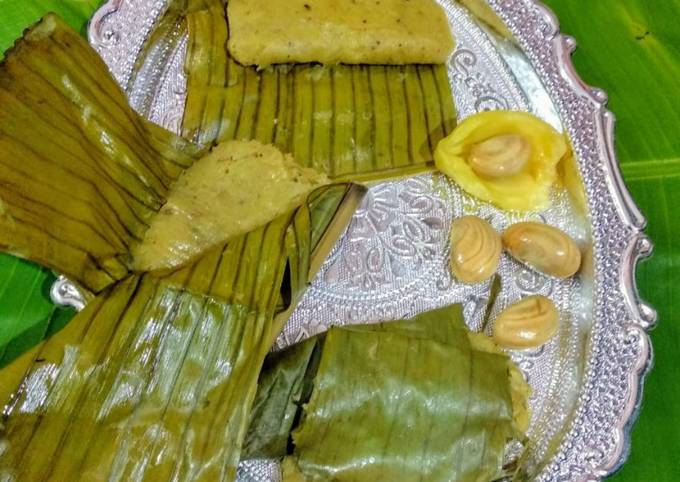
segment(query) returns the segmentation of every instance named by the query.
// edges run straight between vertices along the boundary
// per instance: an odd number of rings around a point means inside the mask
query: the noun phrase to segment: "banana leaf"
[[[125,87],[131,106],[139,113],[145,117],[150,118],[157,87],[168,73],[166,67],[172,63],[174,54],[187,35],[187,28],[185,16],[190,6],[187,0],[169,0],[163,13],[158,19],[146,38],[135,60],[135,65]]]
[[[258,383],[258,388],[248,431],[244,444],[243,459],[258,458],[281,458],[288,454],[290,433],[299,420],[302,405],[309,401],[314,378],[317,372],[320,353],[322,353],[325,334],[320,334],[286,349],[267,356]],[[357,325],[347,329],[375,331],[386,331],[445,342],[460,337],[465,325],[460,305],[453,305],[420,314],[412,319],[365,325]],[[457,344],[465,341],[456,340]]]
[[[7,405],[1,431],[0,478],[16,480],[167,480],[234,480],[262,361],[313,274],[310,270],[313,258],[325,258],[321,241],[314,244],[312,224],[327,237],[341,232],[350,220],[342,205],[357,205],[362,193],[353,185],[335,185],[317,190],[303,207],[205,254],[198,262],[166,275],[154,273],[132,275],[96,297],[66,328],[0,372],[0,402]]]
[[[0,323],[0,368],[46,337],[59,330],[73,317],[74,310],[55,306],[49,299],[49,288],[55,279],[51,271],[4,253],[0,253]],[[77,31],[84,35],[87,21],[101,2],[97,0],[74,1],[70,0],[3,0],[2,5],[3,14],[0,23],[0,59],[4,58],[4,53],[22,33],[26,27],[37,21],[44,15],[50,11],[56,12]]]
[[[564,32],[574,35],[580,45],[574,59],[579,72],[590,84],[604,88],[610,94],[610,105],[617,116],[617,147],[629,187],[650,222],[648,230],[655,243],[655,255],[639,268],[639,286],[643,295],[659,312],[661,323],[653,333],[656,367],[646,382],[644,405],[641,418],[633,430],[633,447],[630,461],[612,481],[637,481],[652,478],[661,481],[677,480],[680,476],[672,447],[680,446],[680,435],[674,428],[680,425],[680,407],[667,403],[680,397],[674,369],[676,365],[676,347],[680,342],[680,327],[671,320],[679,308],[673,287],[680,283],[677,237],[674,233],[672,206],[678,204],[676,183],[680,169],[675,167],[674,160],[680,157],[680,122],[676,121],[673,94],[678,77],[667,67],[680,64],[678,29],[669,28],[680,15],[680,5],[677,1],[645,0],[608,0],[587,3],[577,0],[545,0],[558,15]],[[2,19],[0,23],[0,50],[7,48],[26,26],[51,10],[57,12],[82,33],[91,11],[84,12],[98,2],[77,0],[2,0]],[[24,298],[18,290],[13,290],[6,304],[0,304],[4,316],[0,331],[7,326],[11,308],[19,312],[21,306],[33,307],[41,299],[44,312],[35,312],[36,320],[50,316],[52,308],[37,286],[49,284],[49,275],[36,266],[26,272],[36,277],[35,288]],[[645,166],[664,166],[663,177],[645,178],[625,172],[638,164]],[[10,256],[0,254],[0,279],[8,280],[11,272],[19,272]],[[23,311],[22,322],[29,323],[27,313]],[[639,87],[645,85],[644,93]]]
[[[446,69],[443,65],[406,66],[383,66],[345,65],[325,66],[309,64],[273,66],[263,70],[238,64],[227,51],[228,27],[223,0],[188,0],[186,19],[189,37],[185,68],[187,75],[187,97],[182,129],[183,135],[200,143],[212,143],[233,139],[256,139],[266,143],[272,143],[304,165],[317,168],[336,180],[372,180],[415,173],[432,168],[432,152],[438,141],[452,130],[455,120],[455,111]]]
[[[2,60],[4,51],[9,48],[28,26],[36,22],[49,12],[54,12],[61,16],[67,23],[85,37],[87,22],[98,6],[102,4],[104,0],[2,0],[1,4],[3,13],[0,23],[0,58]]]
[[[290,434],[299,417],[301,405],[309,399],[312,380],[315,375],[323,336],[315,336],[284,350],[270,354],[265,360],[258,382],[258,387],[242,452],[242,460],[269,458],[282,458],[288,454]]]
[[[140,241],[152,218],[162,205],[173,181],[203,153],[202,149],[141,118],[128,105],[124,94],[110,75],[105,64],[84,40],[57,16],[50,13],[23,36],[8,53],[0,67],[0,231],[0,250],[27,258],[65,275],[88,290],[98,292],[127,275],[130,247]]]
[[[82,39],[56,16],[48,15],[17,43],[0,68],[0,99],[5,107],[0,116],[0,161],[6,169],[0,170],[0,247],[52,266],[99,294],[62,332],[17,359],[0,373],[0,401],[6,408],[1,429],[0,478],[16,480],[155,480],[173,477],[177,480],[233,480],[261,365],[265,355],[332,243],[344,228],[365,191],[358,186],[337,184],[313,191],[304,206],[203,255],[199,260],[171,273],[128,274],[130,249],[142,236],[170,192],[170,186],[204,151],[139,118],[129,107],[102,63]]]
[[[0,113],[0,225],[0,250],[17,254],[52,268],[95,293],[126,276],[129,271],[173,267],[200,253],[204,246],[192,244],[191,238],[211,245],[247,231],[300,203],[309,190],[326,179],[303,170],[273,147],[255,143],[225,143],[194,164],[206,151],[144,120],[132,110],[95,52],[72,30],[54,15],[48,15],[17,43],[0,68],[0,99],[7,108]],[[221,223],[216,210],[198,204],[199,195],[203,203],[229,201],[243,203],[256,196],[251,189],[262,189],[261,204],[248,204],[254,225],[229,216],[227,225]],[[255,177],[255,161],[276,175],[247,185],[242,179]],[[169,231],[185,237],[176,241],[182,252],[165,247]],[[271,187],[271,182],[290,190],[291,201]],[[230,187],[223,194],[213,182]],[[178,261],[166,265],[163,259],[169,257]],[[237,230],[214,231],[228,225]],[[83,67],[89,63],[100,70]]]
[[[54,279],[49,270],[36,267],[21,259],[3,255],[0,259],[0,367],[4,366],[25,351],[38,343],[44,338],[61,329],[74,313],[74,309],[63,309],[55,306],[44,292],[48,290]]]
[[[504,475],[501,467],[505,444],[516,435],[512,422],[512,405],[506,356],[472,350],[465,330],[455,329],[459,336],[452,336],[444,343],[424,337],[425,332],[406,330],[333,328],[327,333],[310,403],[305,408],[301,424],[293,433],[297,466],[307,481],[341,481],[380,480],[421,481],[463,481],[494,480]]]
[[[173,192],[180,174],[190,175],[185,171],[206,151],[144,120],[129,107],[125,97],[98,56],[81,37],[58,17],[51,14],[32,28],[18,41],[0,66],[0,167],[0,250],[23,256],[64,274],[88,291],[98,292],[126,276],[135,265],[131,255],[148,244],[148,233],[168,219],[161,208]],[[8,311],[9,323],[0,344],[3,348],[2,360],[9,360],[61,326],[72,312],[52,309],[52,314],[45,313],[44,301],[42,315],[36,319],[21,319],[23,312]],[[299,204],[307,191],[301,191],[299,200],[276,199],[275,214],[261,206],[255,210],[263,224],[279,214]],[[222,158],[220,153],[213,168],[222,170]],[[228,237],[226,233],[219,233],[217,244]],[[266,189],[266,183],[255,183],[255,187]],[[206,158],[198,167],[211,165]],[[48,315],[56,323],[43,322]],[[250,165],[245,158],[240,165]],[[9,288],[5,282],[3,293]]]
[[[501,464],[506,441],[519,434],[513,422],[513,390],[508,373],[509,359],[496,350],[477,349],[465,325],[461,305],[453,305],[421,314],[412,319],[337,328],[280,352],[268,355],[259,383],[255,406],[244,447],[243,458],[280,458],[291,454],[294,446],[294,465],[288,459],[285,473],[299,471],[300,480],[447,480],[492,480],[503,475]],[[293,429],[293,440],[287,437]]]

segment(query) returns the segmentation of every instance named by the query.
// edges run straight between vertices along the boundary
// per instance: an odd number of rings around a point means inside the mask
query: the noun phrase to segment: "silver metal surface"
[[[645,222],[622,182],[613,147],[613,116],[605,109],[606,94],[583,84],[569,60],[576,42],[560,34],[554,15],[534,0],[489,0],[516,37],[518,45],[489,33],[462,8],[448,0],[440,0],[448,14],[458,44],[449,64],[449,75],[460,119],[480,110],[505,109],[530,111],[568,133],[577,156],[588,200],[588,217],[578,215],[565,191],[554,189],[551,209],[522,216],[504,212],[472,198],[441,176],[431,174],[374,186],[276,343],[280,348],[335,325],[404,317],[454,301],[464,302],[466,317],[472,329],[479,328],[480,310],[488,295],[488,285],[458,285],[448,273],[448,231],[452,218],[473,212],[487,218],[498,230],[521,219],[539,219],[566,230],[578,240],[586,253],[583,274],[575,279],[562,281],[538,275],[505,256],[499,268],[503,281],[500,306],[534,292],[552,297],[562,313],[559,334],[542,349],[511,353],[533,387],[529,453],[524,469],[536,480],[597,480],[613,472],[625,459],[629,446],[628,429],[637,409],[642,382],[652,356],[647,331],[655,322],[655,312],[639,300],[633,274],[637,260],[651,251],[651,242],[641,232]],[[180,29],[164,51],[150,53],[154,63],[142,65],[139,76],[130,78],[144,41],[165,6],[166,0],[111,0],[99,10],[90,23],[90,40],[128,94],[134,107],[155,122],[177,132],[182,118],[186,80],[181,69],[186,43]],[[239,470],[240,481],[276,480],[277,466],[249,460]]]
[[[50,289],[50,297],[53,302],[58,305],[72,307],[78,310],[82,310],[86,304],[85,298],[75,286],[65,277],[62,275],[55,280]]]

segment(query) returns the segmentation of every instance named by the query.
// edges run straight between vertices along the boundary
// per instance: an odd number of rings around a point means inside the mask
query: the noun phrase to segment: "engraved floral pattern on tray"
[[[430,196],[427,178],[419,177],[405,184],[382,184],[369,191],[365,202],[356,213],[344,238],[344,243],[331,254],[322,271],[322,282],[326,290],[343,289],[355,290],[359,292],[375,290],[380,287],[397,285],[406,278],[408,273],[428,271],[423,267],[436,258],[437,246],[446,235],[443,219],[446,208],[442,199]],[[402,219],[397,213],[406,214]],[[349,275],[342,277],[343,270]]]

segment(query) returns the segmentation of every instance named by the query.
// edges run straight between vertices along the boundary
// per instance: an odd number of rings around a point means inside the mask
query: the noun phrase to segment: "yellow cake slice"
[[[272,64],[318,62],[325,64],[425,64],[445,62],[454,47],[454,42],[444,10],[433,0],[229,0],[227,9],[230,32],[228,47],[232,56],[242,64],[264,67]]]
[[[134,268],[140,272],[178,267],[197,257],[211,247],[261,226],[302,204],[311,191],[329,182],[326,176],[312,169],[299,166],[289,154],[284,154],[274,146],[252,141],[230,141],[216,145],[211,152],[185,171],[172,187],[166,202],[152,221],[142,243],[133,248]]]

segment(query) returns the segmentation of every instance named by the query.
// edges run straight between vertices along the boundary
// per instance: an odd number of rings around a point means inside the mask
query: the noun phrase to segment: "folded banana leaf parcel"
[[[305,49],[315,37],[309,34],[316,29],[327,31],[335,16],[342,21],[356,20],[361,27],[352,26],[349,33],[362,29],[362,35],[372,38],[389,35],[384,13],[394,26],[402,25],[403,34],[412,33],[417,24],[425,36],[436,20],[442,39],[440,50],[447,52],[454,46],[443,9],[432,0],[375,2],[366,0],[343,2],[336,9],[330,0],[315,2],[266,2],[211,0],[173,0],[165,16],[147,43],[144,51],[157,53],[139,56],[153,64],[161,53],[169,50],[164,43],[188,33],[188,44],[184,67],[187,78],[187,95],[182,127],[183,137],[207,144],[231,140],[254,139],[275,145],[305,166],[313,167],[335,180],[372,181],[433,170],[433,149],[455,126],[456,114],[446,66],[440,58],[438,63],[411,64],[408,56],[398,65],[349,64],[330,62],[323,64],[306,61],[283,63],[260,68],[238,62],[230,47],[234,26],[247,21],[239,32],[255,41],[268,42],[269,48],[287,48],[273,44],[281,39],[267,40],[264,30],[288,36],[301,35],[292,45]],[[371,54],[390,43],[387,38],[377,39],[377,45],[363,47],[342,36],[336,43],[353,57],[370,59]],[[392,50],[397,55],[406,52],[409,39],[394,39]],[[258,19],[269,19],[254,29],[249,26]],[[319,62],[330,60],[323,56],[315,59]],[[324,53],[325,47],[320,45],[317,53]],[[298,26],[298,30],[291,29],[290,22]]]
[[[234,480],[261,364],[293,307],[363,196],[364,188],[349,184],[331,184],[324,174],[302,167],[272,146],[253,141],[237,141],[218,145],[209,152],[144,120],[132,110],[102,61],[80,36],[57,17],[50,14],[19,39],[0,67],[0,248],[63,273],[89,294],[90,302],[65,329],[0,370],[0,402],[4,408],[0,432],[0,480],[42,481],[147,480]]]
[[[523,438],[528,424],[528,387],[517,367],[484,335],[471,332],[465,327],[461,305],[453,305],[425,313],[408,320],[332,328],[326,333],[268,357],[262,374],[244,447],[244,457],[283,459],[284,481],[482,481],[492,481],[512,474],[511,468],[503,466],[506,443]]]

